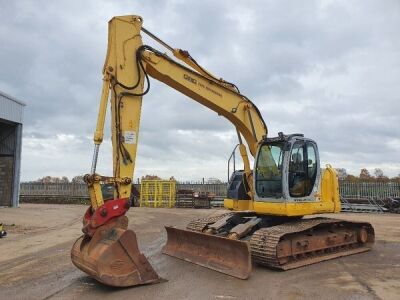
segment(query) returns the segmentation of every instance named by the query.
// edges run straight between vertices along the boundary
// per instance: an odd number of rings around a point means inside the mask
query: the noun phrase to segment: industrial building
[[[7,206],[18,207],[19,203],[20,168],[21,164],[22,129],[23,125],[23,115],[25,104],[22,102],[0,91],[0,206]]]

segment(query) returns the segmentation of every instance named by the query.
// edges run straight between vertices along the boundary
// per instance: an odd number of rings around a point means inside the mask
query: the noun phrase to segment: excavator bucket
[[[122,216],[105,225],[98,228],[92,237],[84,235],[77,239],[72,248],[71,253],[71,258],[74,265],[100,282],[110,286],[123,287],[155,283],[159,283],[161,279],[152,267],[146,258],[139,250],[135,233],[131,230],[127,230],[128,220],[126,216]]]
[[[252,269],[250,248],[248,243],[217,236],[186,230],[166,226],[167,236],[167,242],[163,249],[163,253],[177,258],[215,270],[228,275],[242,279],[247,279],[250,275]]]

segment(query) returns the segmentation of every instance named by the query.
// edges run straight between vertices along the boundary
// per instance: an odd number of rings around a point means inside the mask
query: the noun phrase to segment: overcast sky
[[[89,172],[93,147],[92,138],[96,121],[102,81],[101,73],[107,46],[107,21],[114,16],[136,14],[144,17],[144,26],[174,47],[189,50],[196,60],[216,75],[236,84],[260,109],[269,128],[270,137],[281,131],[285,133],[301,132],[318,142],[322,164],[330,163],[335,167],[346,168],[349,173],[358,174],[361,168],[380,168],[389,176],[400,174],[400,1],[204,1],[72,1],[19,1],[0,0],[0,90],[26,102],[23,142],[22,180],[33,180],[46,175],[71,177]],[[143,100],[142,118],[135,178],[148,174],[187,180],[214,177],[226,179],[228,157],[237,140],[233,126],[223,118],[153,79],[151,91]],[[98,172],[111,176],[111,143],[109,135],[101,148]],[[144,43],[151,41],[144,35]]]

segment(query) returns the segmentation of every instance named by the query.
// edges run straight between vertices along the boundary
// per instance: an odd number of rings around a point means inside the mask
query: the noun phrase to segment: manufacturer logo
[[[183,75],[183,76],[185,80],[187,80],[193,83],[193,84],[197,84],[197,80],[193,78],[186,74]]]

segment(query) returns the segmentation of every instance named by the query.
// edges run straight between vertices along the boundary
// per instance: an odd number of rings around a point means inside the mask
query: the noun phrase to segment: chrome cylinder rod
[[[91,174],[94,174],[96,170],[98,157],[99,151],[99,146],[100,146],[99,144],[95,144],[94,149],[92,161],[91,172]]]

